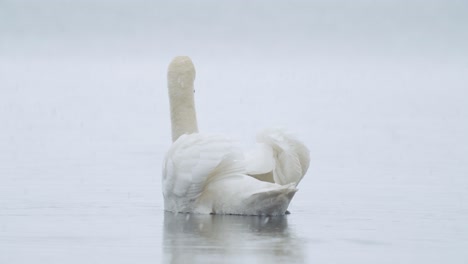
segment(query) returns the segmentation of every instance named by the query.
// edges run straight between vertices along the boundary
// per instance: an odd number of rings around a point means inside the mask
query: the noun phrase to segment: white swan
[[[285,213],[296,191],[296,187],[305,174],[309,166],[309,151],[301,142],[279,130],[271,130],[260,134],[257,138],[258,143],[255,149],[245,155],[235,146],[232,141],[222,136],[201,134],[198,131],[194,100],[194,91],[195,69],[189,57],[181,56],[173,59],[168,68],[168,86],[169,92],[173,143],[166,155],[163,167],[163,177],[162,182],[165,211],[210,214],[274,215],[281,215]]]

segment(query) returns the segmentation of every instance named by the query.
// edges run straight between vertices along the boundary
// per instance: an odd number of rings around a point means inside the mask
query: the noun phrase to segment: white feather
[[[280,130],[272,130],[261,133],[257,138],[258,145],[244,156],[231,140],[221,136],[199,134],[196,119],[193,95],[193,82],[195,74],[195,70],[191,61],[188,57],[176,57],[169,67],[168,79],[171,104],[171,114],[173,143],[166,155],[163,167],[163,192],[166,210],[176,212],[261,215],[277,215],[285,213],[296,191],[297,184],[301,181],[309,166],[309,153],[306,147],[296,139]]]

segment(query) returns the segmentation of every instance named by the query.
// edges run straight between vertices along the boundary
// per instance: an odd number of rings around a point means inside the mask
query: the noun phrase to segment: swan
[[[308,148],[294,137],[279,129],[273,129],[267,130],[257,135],[257,144],[252,150],[245,153],[230,139],[224,136],[199,133],[194,100],[194,92],[195,68],[190,58],[186,56],[178,56],[173,59],[168,68],[168,91],[170,102],[170,109],[172,136],[173,143],[167,152],[163,163],[162,184],[165,211],[179,213],[256,215],[281,215],[285,214],[290,203],[297,190],[297,186],[307,172],[310,160]]]

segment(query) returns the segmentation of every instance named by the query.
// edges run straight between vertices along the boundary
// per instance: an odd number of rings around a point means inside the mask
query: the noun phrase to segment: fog
[[[466,263],[468,241],[468,91],[468,4],[463,1],[290,1],[286,3],[266,1],[92,1],[4,1],[0,5],[0,263],[188,263],[254,263],[259,262],[284,263]],[[281,127],[298,136],[311,149],[311,166],[290,206],[291,215],[281,218],[267,218],[175,215],[164,213],[160,183],[162,160],[171,143],[166,78],[167,64],[176,55],[190,55],[197,70],[195,96],[200,132],[226,134],[244,146],[254,144],[256,132],[269,127]]]

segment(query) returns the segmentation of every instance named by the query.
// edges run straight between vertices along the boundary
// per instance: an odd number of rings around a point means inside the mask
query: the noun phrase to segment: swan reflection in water
[[[304,259],[303,241],[295,236],[292,231],[288,229],[287,216],[248,216],[226,215],[202,215],[165,212],[164,223],[163,250],[163,263],[247,263],[251,262],[272,263],[302,263]]]

